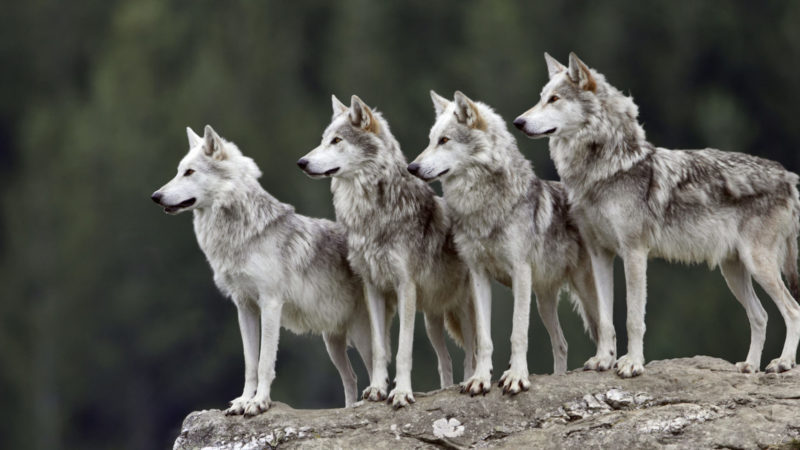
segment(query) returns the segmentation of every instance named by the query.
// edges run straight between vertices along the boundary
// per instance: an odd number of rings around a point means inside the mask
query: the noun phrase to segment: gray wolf
[[[718,264],[731,291],[745,309],[750,323],[751,343],[746,360],[736,364],[741,372],[758,372],[765,338],[767,314],[752,288],[753,277],[776,304],[786,324],[786,338],[781,355],[767,364],[766,372],[782,372],[794,367],[800,331],[800,307],[795,300],[798,294],[797,252],[798,216],[800,209],[797,190],[798,176],[772,161],[739,153],[714,150],[672,150],[656,147],[646,140],[644,130],[637,121],[638,109],[632,99],[620,93],[598,72],[588,67],[572,52],[567,68],[545,53],[550,79],[541,92],[540,101],[513,123],[530,137],[548,137],[551,157],[568,192],[581,231],[589,245],[602,307],[612,308],[613,255],[623,258],[626,282],[628,353],[618,360],[617,373],[624,378],[643,373],[643,346],[647,261],[649,256],[690,263],[707,262],[711,268]],[[782,271],[792,292],[783,284]]]
[[[363,296],[363,285],[349,267],[344,230],[339,224],[326,220],[309,218],[295,213],[294,208],[277,200],[265,191],[258,182],[261,173],[254,161],[243,155],[236,145],[221,138],[209,125],[202,138],[187,128],[190,149],[178,166],[177,175],[151,196],[169,215],[193,210],[195,232],[198,242],[214,273],[214,281],[223,294],[231,298],[236,306],[244,350],[245,383],[242,395],[232,401],[226,414],[257,415],[270,407],[270,387],[275,375],[275,362],[281,325],[298,334],[309,332],[322,334],[329,355],[340,374],[344,386],[346,405],[352,405],[357,399],[356,377],[346,353],[348,341],[354,344],[365,363],[371,360],[369,321]]]
[[[336,218],[346,229],[350,264],[365,282],[372,330],[373,366],[372,384],[363,393],[364,398],[374,401],[386,398],[388,353],[387,324],[387,309],[398,309],[400,325],[396,364],[396,386],[388,395],[388,400],[396,409],[414,402],[411,386],[413,329],[417,307],[424,312],[427,333],[437,355],[441,387],[452,385],[452,363],[445,344],[444,329],[465,349],[464,372],[468,378],[474,369],[474,319],[468,270],[457,254],[444,204],[428,185],[407,172],[407,163],[385,119],[354,95],[349,108],[333,96],[333,116],[330,124],[323,132],[321,144],[297,162],[310,177],[330,176]]]
[[[429,134],[429,145],[408,167],[409,171],[425,181],[441,180],[445,200],[451,220],[457,248],[470,269],[476,303],[478,347],[476,372],[463,388],[473,394],[489,391],[492,347],[489,317],[491,301],[490,276],[511,288],[514,295],[510,367],[498,381],[504,392],[514,394],[528,389],[527,345],[531,290],[536,293],[537,307],[550,337],[556,374],[563,374],[567,367],[567,344],[559,323],[557,308],[560,290],[567,286],[591,336],[598,341],[597,354],[584,364],[586,369],[607,370],[614,364],[616,343],[611,318],[601,321],[592,269],[586,248],[570,215],[566,192],[561,183],[541,180],[535,176],[531,165],[518,150],[516,142],[502,118],[486,104],[473,101],[457,90],[451,102],[431,91],[436,120]],[[602,322],[607,328],[597,328]]]

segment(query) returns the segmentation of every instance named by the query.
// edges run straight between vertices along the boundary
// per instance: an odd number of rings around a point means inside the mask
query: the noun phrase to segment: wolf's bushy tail
[[[462,326],[466,326],[468,324],[463,324],[459,317],[457,313],[453,311],[449,311],[445,316],[445,327],[451,337],[456,343],[459,347],[464,348],[464,340],[462,332]]]
[[[790,292],[794,299],[800,302],[800,276],[798,273],[798,249],[797,234],[795,232],[787,238],[784,264],[783,267],[783,274],[786,280]]]
[[[566,287],[561,291],[565,293],[573,306],[573,310],[580,314],[585,330],[589,335],[592,341],[596,343],[598,336],[598,326],[597,319],[599,315],[598,309],[599,305],[595,304],[585,304],[584,302],[589,299],[584,299],[578,295],[577,290],[571,287]],[[593,311],[587,311],[586,308],[593,308]]]
[[[798,273],[798,234],[800,234],[800,197],[796,187],[800,179],[796,174],[790,172],[788,180],[791,186],[792,206],[794,224],[794,228],[787,238],[784,259],[783,269],[782,271],[791,294],[796,301],[800,302],[800,281]]]

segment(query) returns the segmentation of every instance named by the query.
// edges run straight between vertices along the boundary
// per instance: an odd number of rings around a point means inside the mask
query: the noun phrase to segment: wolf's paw
[[[490,376],[481,376],[473,373],[473,376],[460,384],[460,389],[461,393],[468,393],[472,396],[482,394],[484,395],[490,391],[491,387]]]
[[[375,402],[381,401],[387,398],[387,390],[385,386],[369,386],[362,392],[362,399]]]
[[[787,371],[792,369],[796,365],[795,361],[791,360],[787,358],[776,358],[771,361],[767,366],[765,370],[766,373],[779,373]]]
[[[230,402],[230,407],[224,411],[224,414],[229,416],[232,415],[242,415],[244,412],[248,402],[249,398],[239,397]]]
[[[389,394],[387,399],[387,403],[391,404],[395,410],[409,405],[415,403],[415,399],[412,392],[409,390],[401,390],[396,388],[392,390]]]
[[[617,375],[623,378],[629,378],[641,375],[644,371],[644,363],[643,358],[635,358],[628,355],[624,355],[616,363],[616,368]]]
[[[759,368],[750,363],[746,361],[741,361],[743,362],[737,362],[735,365],[739,372],[748,374],[750,373],[754,373],[758,372]]]
[[[531,384],[528,377],[529,373],[512,369],[507,369],[499,379],[498,386],[502,388],[502,393],[514,395],[522,391],[529,391]]]
[[[614,366],[615,361],[615,357],[612,355],[597,355],[592,357],[584,363],[583,369],[589,371],[606,371],[610,369]]]
[[[244,417],[252,417],[267,411],[270,407],[270,403],[269,399],[262,399],[254,398],[246,401],[246,406],[244,412]]]

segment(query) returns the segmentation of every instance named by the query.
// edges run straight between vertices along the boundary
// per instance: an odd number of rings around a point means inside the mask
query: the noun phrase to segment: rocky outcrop
[[[185,420],[174,449],[219,448],[225,449],[296,448],[457,448],[480,447],[506,448],[643,448],[668,445],[677,448],[800,448],[800,367],[782,374],[740,374],[731,363],[716,358],[698,357],[650,362],[644,375],[633,379],[621,379],[613,374],[576,371],[563,375],[532,375],[532,390],[513,397],[503,396],[496,387],[486,396],[472,398],[460,394],[457,387],[428,393],[415,393],[417,404],[396,411],[385,404],[358,403],[354,408],[322,410],[296,410],[277,402],[268,412],[253,418],[227,417],[217,410],[193,412]]]

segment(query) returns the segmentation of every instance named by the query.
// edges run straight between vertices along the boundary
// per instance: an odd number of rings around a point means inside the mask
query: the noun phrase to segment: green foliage
[[[155,448],[167,446],[190,410],[218,407],[239,394],[244,372],[234,308],[214,289],[210,271],[194,240],[189,216],[166,217],[151,203],[147,196],[171,177],[186,148],[184,127],[211,124],[261,165],[264,188],[307,215],[333,217],[328,182],[308,180],[293,163],[315,145],[330,116],[330,93],[346,100],[353,92],[384,112],[409,159],[425,147],[433,115],[428,89],[449,97],[456,88],[490,104],[509,120],[535,103],[546,78],[544,50],[563,61],[572,49],[616,85],[635,96],[650,137],[658,146],[685,147],[714,146],[766,156],[798,171],[800,138],[793,101],[800,98],[795,66],[800,57],[800,3],[763,1],[756,9],[748,2],[594,2],[373,2],[361,1],[329,2],[91,1],[73,3],[39,0],[5,5],[0,20],[0,215],[0,448]],[[737,360],[744,358],[749,337],[746,318],[717,273],[654,262],[649,272],[648,359],[706,354]],[[318,337],[283,334],[272,398],[299,407],[331,407],[343,404],[340,382]],[[508,289],[495,288],[493,331],[496,369],[504,369],[509,353],[511,301]],[[414,389],[430,390],[438,384],[434,354],[418,325],[415,350]],[[564,303],[561,316],[570,347],[569,367],[576,368],[594,351],[577,317]],[[549,340],[537,318],[531,326],[530,368],[538,374],[553,370]],[[543,178],[556,177],[545,142],[519,141]],[[771,318],[765,358],[778,355],[784,332],[779,314],[761,292]],[[617,267],[615,324],[624,353],[624,282]],[[367,372],[352,353],[363,388]],[[457,375],[461,354],[452,346]]]

